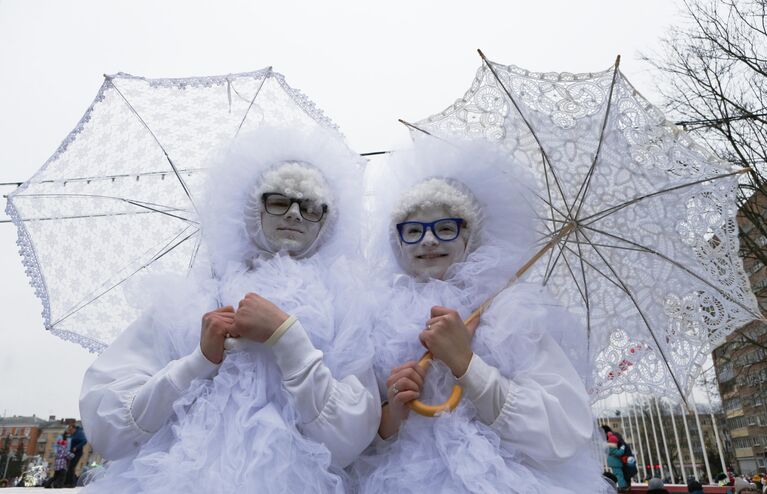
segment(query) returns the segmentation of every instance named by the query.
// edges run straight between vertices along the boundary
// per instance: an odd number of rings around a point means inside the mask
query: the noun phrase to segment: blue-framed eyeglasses
[[[437,239],[444,242],[455,240],[460,234],[461,228],[465,223],[464,219],[460,218],[445,218],[430,222],[406,221],[396,225],[401,241],[407,244],[413,244],[418,243],[424,238],[426,231],[430,229]]]

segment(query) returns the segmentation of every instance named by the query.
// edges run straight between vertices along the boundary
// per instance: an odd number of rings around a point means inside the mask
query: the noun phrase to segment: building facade
[[[75,418],[59,419],[51,415],[47,420],[34,416],[29,417],[19,416],[0,418],[0,478],[11,478],[19,476],[35,458],[41,458],[48,466],[48,471],[50,476],[54,474],[55,446],[57,438],[62,435],[70,423],[80,425]],[[101,463],[101,457],[92,451],[90,444],[86,444],[83,450],[83,455],[76,468],[75,472],[79,476],[84,467],[94,462]]]
[[[701,444],[696,418],[692,413],[682,414],[681,405],[676,405],[672,411],[667,405],[660,405],[661,414],[659,418],[656,408],[645,403],[644,406],[633,406],[630,411],[624,410],[622,420],[618,410],[613,416],[600,418],[598,423],[608,425],[612,430],[620,432],[631,447],[637,459],[638,469],[645,472],[645,478],[656,477],[671,478],[668,460],[663,440],[664,434],[675,479],[678,483],[692,475],[701,480],[707,479],[707,475],[704,454],[708,457],[710,469],[714,477],[723,471],[716,440],[718,434],[722,447],[725,463],[729,465],[734,457],[733,449],[726,441],[725,418],[723,412],[712,415],[701,408],[698,415],[703,435],[703,444]],[[689,430],[689,443],[686,437]],[[676,436],[680,437],[677,443]],[[675,436],[674,425],[677,432]],[[680,452],[682,459],[680,463]]]
[[[713,356],[719,389],[729,432],[729,439],[733,446],[739,471],[744,473],[763,472],[767,469],[767,324],[758,321],[754,321],[730,335],[725,342],[713,352]],[[767,271],[764,260],[767,256],[767,197],[763,194],[754,194],[746,206],[762,214],[765,220],[757,228],[741,214],[738,220],[742,236],[748,236],[747,240],[741,239],[741,245],[749,248],[743,258],[743,265],[764,315],[767,315]],[[754,247],[764,249],[760,255],[753,255]]]

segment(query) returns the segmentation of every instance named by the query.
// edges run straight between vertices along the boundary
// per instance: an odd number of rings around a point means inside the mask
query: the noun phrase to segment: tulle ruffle
[[[258,344],[251,344],[228,354],[213,380],[197,380],[174,404],[174,418],[141,447],[134,457],[112,462],[101,478],[84,492],[136,493],[247,492],[302,492],[335,493],[347,491],[347,474],[331,464],[331,453],[324,445],[307,439],[299,432],[297,412],[281,385],[281,375],[270,349]],[[340,258],[327,267],[319,258],[296,260],[285,255],[254,261],[249,268],[231,265],[219,281],[202,278],[185,280],[167,279],[146,290],[157,297],[149,319],[158,335],[156,352],[167,362],[189,353],[199,344],[200,315],[221,303],[236,305],[245,293],[252,291],[273,302],[301,321],[314,345],[325,353],[323,360],[337,380],[370,367],[372,352],[368,323],[370,299],[361,288],[366,279],[355,263]]]
[[[573,459],[543,464],[516,450],[513,444],[502,440],[494,430],[477,419],[473,405],[464,399],[454,412],[434,418],[425,418],[411,413],[395,438],[373,446],[353,465],[352,474],[356,488],[365,493],[434,491],[452,493],[476,492],[563,493],[600,492],[605,487],[600,477],[600,466],[591,453],[590,444],[583,444]],[[382,300],[392,309],[376,321],[372,334],[376,350],[374,365],[382,395],[385,391],[383,383],[393,368],[418,357],[424,350],[418,339],[433,305],[455,308],[464,318],[497,287],[479,284],[473,277],[490,280],[496,263],[491,249],[487,255],[480,247],[468,262],[459,265],[448,281],[433,280],[421,284],[406,276],[398,276]],[[499,295],[482,317],[472,345],[475,353],[509,378],[530,367],[536,358],[540,340],[546,333],[559,342],[576,341],[569,335],[577,328],[566,311],[560,308],[541,286],[518,281]],[[443,402],[455,380],[448,368],[440,362],[432,362],[421,397],[427,403]]]

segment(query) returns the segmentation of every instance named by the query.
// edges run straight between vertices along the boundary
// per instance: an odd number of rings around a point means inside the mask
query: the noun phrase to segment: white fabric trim
[[[473,403],[481,420],[486,424],[492,424],[498,417],[507,400],[508,391],[511,386],[509,380],[502,376],[497,368],[490,366],[474,353],[466,372],[458,380],[458,384],[463,387],[465,396]]]
[[[267,346],[272,346],[276,344],[281,338],[286,331],[290,329],[297,320],[296,316],[290,315],[274,332],[264,343]]]

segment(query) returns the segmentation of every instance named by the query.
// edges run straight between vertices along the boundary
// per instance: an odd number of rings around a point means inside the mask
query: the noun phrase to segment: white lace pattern
[[[595,366],[589,387],[594,400],[621,391],[671,395],[688,394],[708,353],[735,329],[760,316],[738,253],[736,206],[737,170],[713,157],[665,118],[662,112],[646,101],[617,69],[584,74],[530,72],[520,68],[492,63],[481,67],[467,93],[447,109],[414,125],[439,136],[462,135],[482,136],[500,145],[537,176],[541,245],[570,220],[578,223],[572,232],[536,264],[526,279],[543,282],[589,330],[589,357]]]

